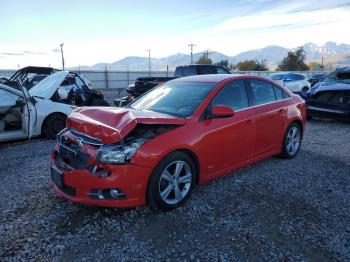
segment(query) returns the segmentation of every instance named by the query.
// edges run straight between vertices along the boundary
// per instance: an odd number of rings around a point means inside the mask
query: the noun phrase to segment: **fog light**
[[[120,194],[118,190],[116,189],[111,189],[110,192],[110,197],[113,199],[117,199],[118,198]]]
[[[103,190],[99,190],[98,189],[97,194],[98,199],[103,200],[104,199]]]
[[[125,194],[119,189],[94,189],[87,193],[90,197],[94,199],[105,200],[116,200],[125,199]]]

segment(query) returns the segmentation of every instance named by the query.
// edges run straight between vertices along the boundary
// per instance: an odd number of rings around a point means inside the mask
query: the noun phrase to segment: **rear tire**
[[[301,141],[302,135],[301,127],[297,122],[296,124],[295,122],[288,126],[288,127],[285,134],[282,147],[282,154],[280,155],[282,158],[289,159],[294,158],[298,153],[301,145]]]
[[[53,114],[46,118],[43,127],[43,135],[49,139],[55,139],[57,134],[63,129],[66,127],[66,116],[62,114],[56,114]]]
[[[150,206],[163,211],[168,211],[176,208],[186,202],[191,193],[196,180],[197,173],[196,172],[196,168],[192,160],[187,154],[178,151],[170,154],[160,161],[154,170],[151,176],[147,192],[147,199]]]

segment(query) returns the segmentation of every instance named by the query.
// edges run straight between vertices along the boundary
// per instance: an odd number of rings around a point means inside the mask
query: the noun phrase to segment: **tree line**
[[[305,53],[302,47],[294,51],[289,51],[286,57],[283,58],[283,59],[276,69],[278,71],[299,71],[316,70],[322,68],[322,64],[315,62],[311,62],[307,65],[304,61],[305,61]],[[226,59],[214,64],[215,65],[219,65],[228,68],[229,70],[248,71],[265,71],[269,70],[264,60],[259,61],[257,60],[245,60],[238,63],[234,65],[229,63],[227,59]],[[206,55],[208,54],[203,54],[203,56],[199,58],[196,62],[196,64],[213,64],[213,61]]]

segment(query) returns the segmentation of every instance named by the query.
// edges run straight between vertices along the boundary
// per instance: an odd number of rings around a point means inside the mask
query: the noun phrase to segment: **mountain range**
[[[214,63],[227,59],[230,64],[236,64],[241,61],[250,60],[264,61],[270,69],[274,69],[290,51],[298,48],[288,49],[280,46],[272,45],[260,49],[252,50],[240,53],[234,56],[229,56],[216,51],[210,51],[209,56]],[[334,66],[332,67],[350,65],[350,44],[338,44],[334,42],[328,42],[321,46],[315,44],[310,42],[305,44],[302,46],[306,55],[306,63],[313,61],[320,62],[323,56],[324,64],[331,64]],[[126,70],[135,71],[144,71],[148,70],[148,57],[129,56],[112,63],[101,63],[90,66],[81,66],[80,70],[103,70],[107,67],[110,70],[115,70],[122,71]],[[170,72],[180,65],[185,65],[190,63],[190,55],[181,53],[176,54],[161,58],[152,58],[151,63],[152,71],[163,71],[167,70],[167,65]],[[193,55],[193,61],[197,61],[205,52],[200,52]]]

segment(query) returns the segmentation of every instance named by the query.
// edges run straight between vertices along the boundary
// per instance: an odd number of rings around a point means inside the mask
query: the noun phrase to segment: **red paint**
[[[95,176],[87,170],[74,170],[64,173],[64,183],[77,189],[77,196],[71,197],[54,186],[54,190],[60,195],[72,201],[93,205],[117,207],[131,207],[144,205],[148,182],[152,172],[161,159],[171,152],[178,150],[189,150],[197,158],[200,172],[198,182],[203,183],[219,176],[227,174],[231,171],[272,156],[281,153],[284,134],[288,126],[294,121],[300,122],[304,131],[306,116],[306,109],[304,101],[298,96],[293,94],[284,87],[279,85],[292,98],[264,105],[257,106],[234,112],[233,116],[221,118],[201,119],[203,113],[215,95],[224,85],[233,80],[250,78],[268,80],[263,78],[248,76],[218,76],[212,77],[201,76],[199,81],[208,82],[218,82],[217,86],[202,103],[191,117],[183,119],[148,111],[138,111],[125,108],[79,108],[70,115],[67,123],[67,127],[72,127],[78,131],[100,139],[104,144],[115,143],[127,135],[138,123],[149,124],[175,124],[180,126],[151,140],[141,146],[128,164],[122,165],[98,164],[95,158],[97,149],[89,146],[84,146],[82,150],[90,155],[89,165],[97,165],[111,172],[111,176],[107,178],[102,178]],[[93,200],[86,193],[92,189],[119,188],[126,194],[126,200]],[[228,114],[228,107],[219,105],[213,112],[219,114]],[[190,81],[198,81],[196,77],[192,77]],[[184,81],[180,79],[176,81]]]

